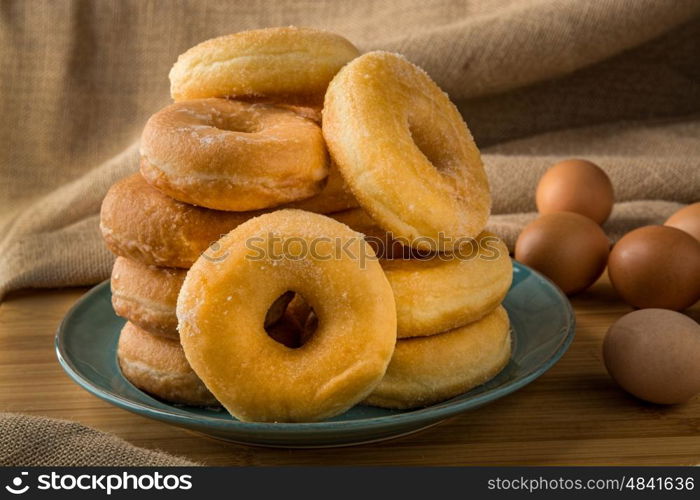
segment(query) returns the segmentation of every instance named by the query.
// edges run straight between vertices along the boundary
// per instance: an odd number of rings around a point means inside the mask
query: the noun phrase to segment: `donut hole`
[[[318,319],[314,310],[306,299],[299,293],[292,291],[287,291],[275,300],[267,311],[265,322],[265,330],[271,339],[291,349],[297,349],[306,344],[314,334],[318,326]]]
[[[440,173],[449,174],[454,173],[454,160],[447,138],[443,137],[434,130],[428,130],[426,127],[414,124],[409,121],[408,129],[412,140],[415,145],[425,157]]]

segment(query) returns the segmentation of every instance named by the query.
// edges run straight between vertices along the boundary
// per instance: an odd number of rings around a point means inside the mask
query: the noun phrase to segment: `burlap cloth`
[[[495,199],[490,227],[512,244],[521,226],[534,216],[533,191],[539,176],[552,162],[569,157],[585,157],[600,164],[612,178],[618,202],[606,229],[613,238],[638,225],[661,222],[676,209],[700,198],[700,1],[696,0],[521,0],[299,1],[206,1],[152,2],[125,0],[111,2],[17,1],[0,3],[0,270],[0,296],[10,289],[90,284],[108,277],[113,259],[101,242],[98,227],[98,208],[109,185],[137,168],[138,136],[148,116],[169,102],[167,72],[179,53],[203,39],[244,29],[289,24],[330,29],[350,38],[361,50],[381,49],[398,51],[425,68],[460,107],[483,152]],[[63,423],[47,426],[61,437],[60,446],[71,450],[86,434],[59,431]],[[36,433],[47,424],[28,421],[18,426],[11,416],[12,428]],[[160,455],[141,456],[132,463],[162,463]],[[0,426],[5,434],[8,418],[2,417]],[[119,442],[108,450],[121,450]]]
[[[68,466],[184,466],[199,465],[188,460],[161,452],[137,448],[119,438],[73,422],[62,420],[8,413],[0,413],[0,466],[49,466],[53,467]]]

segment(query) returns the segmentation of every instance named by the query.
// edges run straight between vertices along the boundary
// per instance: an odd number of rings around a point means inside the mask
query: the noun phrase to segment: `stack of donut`
[[[247,421],[316,421],[336,415],[359,403],[391,408],[416,408],[451,398],[494,377],[510,358],[510,323],[501,303],[511,283],[512,269],[507,249],[496,236],[483,231],[490,209],[490,192],[478,150],[456,107],[424,72],[399,55],[375,51],[362,55],[345,38],[322,31],[289,27],[249,31],[213,39],[192,48],[180,56],[170,72],[172,104],[150,117],[142,134],[140,172],[118,182],[108,192],[101,210],[101,230],[108,247],[117,255],[111,279],[113,309],[126,320],[116,351],[123,374],[137,387],[168,402],[201,406],[223,405],[235,418]]]

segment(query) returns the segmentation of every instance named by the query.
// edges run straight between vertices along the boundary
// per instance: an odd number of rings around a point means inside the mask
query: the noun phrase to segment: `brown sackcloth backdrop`
[[[460,107],[483,152],[495,199],[490,227],[512,244],[520,228],[534,216],[533,191],[539,176],[552,162],[569,157],[586,157],[601,165],[613,179],[618,203],[606,228],[612,239],[638,225],[662,222],[674,209],[700,198],[700,0],[537,0],[279,1],[202,1],[152,2],[136,0],[104,1],[17,1],[0,2],[0,296],[12,289],[93,284],[108,277],[113,260],[99,238],[98,213],[103,194],[114,181],[137,169],[138,136],[148,116],[169,102],[168,70],[180,52],[204,39],[241,30],[269,26],[293,25],[323,28],[343,34],[363,50],[382,49],[400,52],[425,69]],[[39,463],[45,455],[63,463],[64,457],[88,457],[96,463],[164,463],[167,458],[133,449],[124,452],[123,443],[68,424],[0,415],[0,463]],[[92,446],[115,451],[110,456],[76,452]],[[46,442],[64,454],[45,454]],[[15,443],[39,452],[23,455]]]

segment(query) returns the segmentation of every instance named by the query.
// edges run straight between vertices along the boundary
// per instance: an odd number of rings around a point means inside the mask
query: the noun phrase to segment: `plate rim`
[[[255,433],[261,437],[270,437],[285,433],[311,431],[320,434],[357,430],[385,430],[392,426],[417,425],[427,422],[444,420],[494,400],[492,397],[494,392],[500,393],[499,399],[514,392],[531,383],[551,368],[568,350],[575,336],[576,324],[576,317],[570,302],[557,285],[545,276],[531,268],[513,260],[514,272],[526,270],[551,287],[564,304],[566,323],[560,330],[564,332],[560,341],[555,350],[541,363],[525,375],[482,393],[472,398],[456,402],[451,399],[426,407],[390,415],[341,421],[302,422],[298,423],[280,422],[245,422],[237,420],[223,420],[201,415],[179,412],[175,409],[153,407],[140,402],[136,402],[117,393],[98,386],[88,378],[82,375],[66,354],[64,343],[60,342],[68,329],[68,323],[81,307],[94,296],[99,294],[111,284],[109,279],[97,284],[77,300],[64,316],[58,326],[55,336],[55,350],[59,363],[72,380],[93,395],[114,405],[143,416],[149,416],[170,423],[176,423],[190,428],[194,426],[236,432],[246,432]]]

